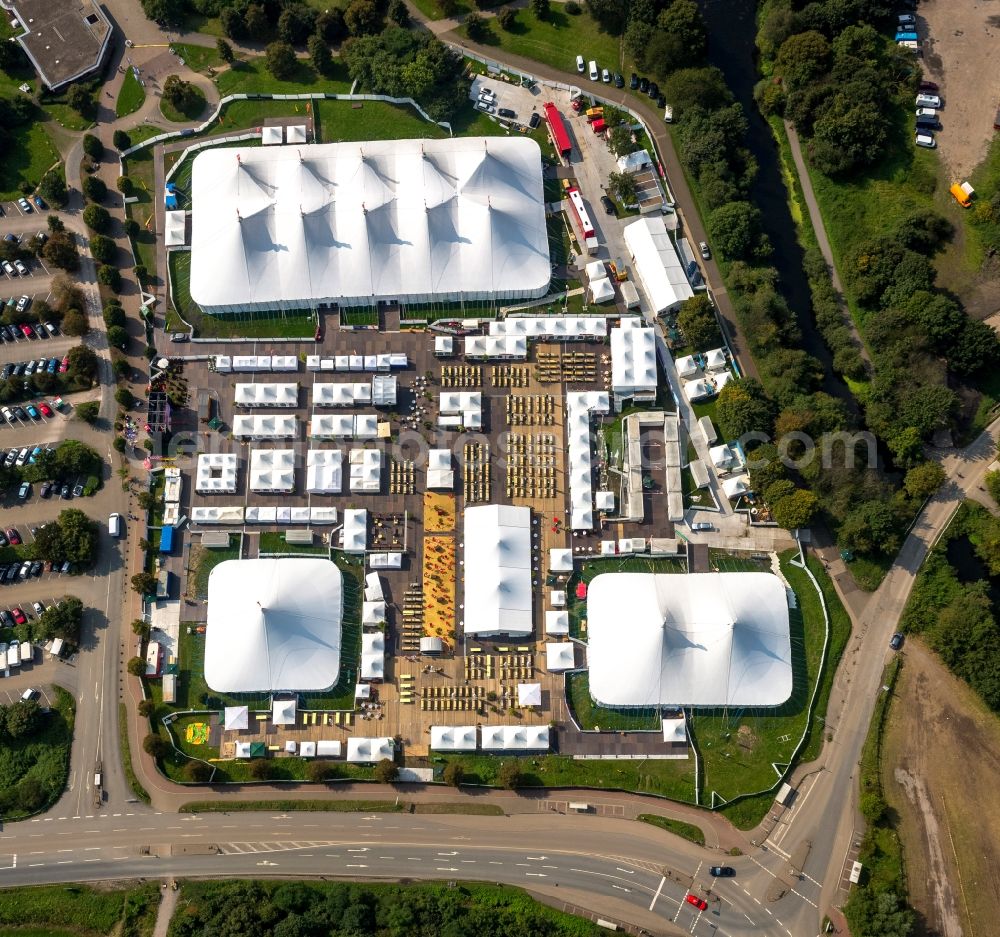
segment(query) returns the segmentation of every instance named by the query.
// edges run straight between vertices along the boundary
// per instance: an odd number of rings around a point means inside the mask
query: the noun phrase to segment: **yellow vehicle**
[[[967,182],[961,183],[954,183],[950,188],[950,193],[963,208],[970,208],[975,189]]]
[[[621,258],[617,257],[609,262],[612,274],[615,280],[619,282],[625,282],[628,278],[628,271]]]
[[[585,113],[587,120],[591,122],[599,118],[603,118],[603,106],[590,107]]]

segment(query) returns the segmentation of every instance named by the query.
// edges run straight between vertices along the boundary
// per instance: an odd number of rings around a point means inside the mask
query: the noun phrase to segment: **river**
[[[790,212],[780,162],[780,154],[769,125],[757,109],[753,97],[754,86],[759,78],[755,61],[756,7],[754,0],[698,0],[709,32],[709,61],[722,71],[729,87],[743,108],[748,124],[746,145],[759,164],[759,170],[750,193],[751,200],[761,210],[763,227],[775,249],[771,262],[780,274],[779,289],[796,316],[802,335],[801,346],[822,363],[824,373],[822,390],[843,400],[851,413],[857,413],[857,404],[848,387],[832,367],[832,356],[816,326],[811,304],[811,296],[803,265],[803,252],[796,238],[796,228]]]

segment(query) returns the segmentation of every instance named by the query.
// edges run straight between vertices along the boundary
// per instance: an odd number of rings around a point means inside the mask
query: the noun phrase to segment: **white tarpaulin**
[[[365,680],[382,680],[385,675],[385,649],[384,636],[380,631],[362,634],[362,649],[360,679]]]
[[[532,631],[532,587],[530,510],[526,507],[515,507],[500,505],[468,506],[464,513],[464,556],[465,589],[464,632],[476,635],[496,634],[527,635]]]
[[[430,726],[431,735],[430,748],[437,751],[475,751],[477,747],[477,730],[475,725],[469,726]]]

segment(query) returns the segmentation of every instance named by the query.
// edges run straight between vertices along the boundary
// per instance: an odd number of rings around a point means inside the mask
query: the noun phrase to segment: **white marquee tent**
[[[707,370],[714,371],[725,370],[728,366],[725,352],[723,348],[716,348],[705,353],[705,366]]]
[[[655,336],[653,328],[630,327],[632,328],[616,328],[611,330],[612,390],[622,397],[655,395],[657,385],[656,352]]]
[[[364,680],[383,680],[385,675],[385,645],[383,632],[376,631],[362,634],[362,648],[360,678]]]
[[[253,449],[250,455],[250,474],[249,487],[251,491],[264,492],[289,492],[294,489],[295,469],[294,451],[290,449]]]
[[[197,492],[209,494],[231,494],[236,492],[237,484],[238,456],[233,453],[203,453],[198,455],[195,486]]]
[[[297,421],[294,414],[234,414],[232,425],[232,435],[236,438],[270,439],[293,438],[297,435]]]
[[[388,737],[373,738],[359,737],[348,737],[347,743],[346,761],[352,763],[375,763],[387,758],[392,759],[394,755],[394,744],[392,739]]]
[[[499,725],[501,726],[483,726],[481,730],[481,748],[485,751],[547,751],[550,747],[550,735],[548,726]]]
[[[336,684],[339,675],[342,609],[342,574],[335,564],[325,559],[303,558],[227,560],[212,569],[208,586],[208,610],[204,662],[205,680],[213,690],[224,693],[326,690]]]
[[[590,690],[596,702],[615,707],[691,706],[700,707],[757,707],[781,705],[792,692],[792,670],[787,599],[783,581],[769,573],[707,573],[680,575],[632,573],[599,574],[590,584],[587,602]],[[624,620],[620,610],[627,605],[630,613]]]
[[[246,407],[259,407],[270,406],[286,408],[295,408],[298,404],[298,383],[244,383],[236,383],[235,392],[235,405]]]
[[[307,492],[312,494],[327,493],[340,493],[342,489],[342,474],[343,452],[339,450],[328,449],[314,450],[310,449],[307,454],[307,475],[306,488]]]
[[[364,553],[367,547],[367,526],[368,520],[367,511],[362,509],[345,509],[343,515],[342,548],[345,552],[356,553]]]
[[[590,412],[609,413],[610,402],[608,393],[603,391],[566,392],[566,419],[569,485],[571,518],[570,525],[573,530],[592,529],[594,525],[593,498],[593,480],[590,423]]]
[[[542,692],[540,683],[523,683],[518,685],[517,689],[519,706],[541,706],[542,702]]]
[[[590,281],[589,286],[591,301],[595,303],[602,303],[614,301],[615,296],[615,290],[608,277],[599,279]]]
[[[529,635],[532,630],[532,589],[530,508],[499,505],[481,505],[467,508],[464,513],[464,555],[465,587],[464,632],[473,635]]]
[[[351,449],[349,455],[350,488],[351,492],[374,493],[379,492],[381,485],[382,462],[383,454],[381,450],[375,449]]]
[[[574,567],[572,548],[551,548],[549,551],[549,570],[552,572],[572,572]]]
[[[694,295],[680,259],[661,216],[647,216],[624,227],[623,236],[634,263],[636,273],[654,313],[658,314],[676,309],[687,299]]]
[[[313,406],[318,407],[356,406],[371,403],[371,383],[365,382],[320,383],[313,384]]]
[[[386,621],[386,603],[383,598],[376,600],[364,600],[362,607],[362,624],[366,626],[376,626]]]
[[[426,485],[428,489],[435,489],[452,490],[454,486],[454,471],[452,467],[452,458],[450,450],[444,449],[430,449],[428,453],[426,472]]]
[[[560,636],[569,634],[569,621],[568,612],[564,610],[547,610],[545,613],[545,628],[546,634]]]
[[[468,726],[431,726],[431,734],[430,749],[438,751],[475,751],[477,747],[477,730],[475,725]]]
[[[722,480],[722,488],[728,499],[732,500],[744,494],[750,490],[749,478],[746,474]]]
[[[546,653],[547,669],[551,672],[559,672],[574,668],[575,664],[574,644],[570,642],[550,642],[545,645]]]
[[[272,701],[272,721],[275,725],[288,726],[295,726],[297,719],[297,705],[294,699]]]
[[[249,723],[249,712],[247,706],[237,706],[233,707],[225,707],[224,712],[224,731],[236,731],[248,729]]]
[[[318,303],[366,306],[387,298],[409,303],[485,299],[538,298],[549,288],[550,268],[539,146],[529,138],[453,137],[439,140],[400,140],[205,150],[195,158],[192,179],[193,213],[191,296],[207,313],[311,307]]]
[[[168,247],[185,245],[186,240],[186,212],[182,210],[165,212],[165,246]]]

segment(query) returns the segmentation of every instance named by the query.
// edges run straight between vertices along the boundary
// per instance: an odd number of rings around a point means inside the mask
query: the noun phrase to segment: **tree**
[[[310,36],[307,42],[307,49],[313,66],[318,74],[323,75],[327,75],[332,71],[333,59],[328,44],[320,35],[315,34]]]
[[[139,677],[145,675],[146,669],[146,663],[144,658],[136,656],[127,661],[127,672],[131,675]]]
[[[209,781],[214,774],[214,770],[211,765],[203,761],[192,759],[186,763],[184,770],[185,778],[189,781],[195,783],[203,783]]]
[[[816,497],[811,491],[804,489],[798,489],[794,492],[779,499],[771,505],[772,515],[775,521],[780,527],[790,530],[808,527],[815,517],[818,510],[818,503]]]
[[[613,172],[609,174],[608,193],[627,207],[636,205],[638,196],[635,177],[633,173],[621,172]]]
[[[887,809],[887,805],[882,795],[876,790],[867,790],[860,795],[859,802],[859,807],[863,817],[870,826],[878,823],[883,817]]]
[[[121,291],[122,280],[120,272],[117,267],[107,264],[103,264],[98,268],[97,275],[98,282],[108,287],[117,293]]]
[[[80,599],[74,596],[64,596],[59,602],[46,608],[36,623],[36,636],[46,639],[60,638],[71,644],[78,645],[83,613],[83,605]]]
[[[465,774],[462,764],[458,761],[449,761],[446,765],[442,773],[442,778],[446,784],[458,788],[463,782]]]
[[[86,225],[98,233],[105,233],[110,225],[111,219],[110,215],[106,209],[101,206],[94,204],[90,204],[83,211],[83,219]]]
[[[760,210],[748,201],[734,201],[723,205],[712,211],[708,218],[708,226],[716,246],[723,255],[730,260],[749,258],[760,240]]]
[[[148,18],[164,26],[173,27],[183,24],[186,14],[186,7],[185,0],[141,0],[143,10]]]
[[[51,235],[42,248],[41,255],[49,264],[63,270],[74,271],[79,268],[80,260],[78,248],[74,237],[64,230]]]
[[[232,65],[235,60],[235,54],[231,45],[224,39],[220,37],[216,43],[216,50],[221,60],[228,65]]]
[[[151,733],[144,737],[142,745],[144,751],[155,759],[160,759],[166,756],[170,751],[170,745],[167,740],[157,734]],[[140,658],[133,658],[133,661],[138,660],[142,666],[143,674],[145,671],[145,661]],[[132,661],[128,664],[131,668]]]
[[[57,208],[61,208],[65,206],[68,200],[68,193],[66,183],[63,174],[55,170],[49,170],[41,179],[38,189],[40,195],[49,204]]]
[[[62,330],[67,335],[75,337],[81,337],[87,334],[90,329],[87,319],[80,310],[70,309],[64,316],[62,322]]]
[[[96,401],[86,401],[76,405],[75,410],[76,417],[89,424],[93,424],[96,420],[99,414],[100,403]]]
[[[599,26],[602,31],[616,36],[621,34],[627,22],[629,5],[621,0],[587,0],[587,6],[588,10]]]
[[[144,640],[148,638],[150,633],[150,624],[142,619],[135,619],[131,624],[131,629],[134,635],[141,637]]]
[[[308,763],[306,767],[306,776],[308,780],[314,783],[323,783],[337,776],[337,771],[335,766],[329,762],[324,760],[313,760]]]
[[[96,162],[102,159],[104,151],[104,146],[98,137],[88,133],[82,139],[82,147],[85,154],[92,160]]]
[[[133,405],[135,400],[134,396],[127,387],[122,386],[117,389],[115,393],[115,401],[121,406],[126,409],[130,409]],[[142,494],[149,494],[149,492],[142,492]]]
[[[921,501],[931,496],[938,489],[945,479],[944,469],[936,462],[926,461],[909,469],[904,479],[904,488],[910,496]]]
[[[811,149],[812,160],[819,170],[830,175],[847,173],[876,162],[884,151],[889,138],[884,119],[884,110],[880,103],[869,99],[858,99],[845,91],[834,96],[831,106],[814,122]]]
[[[465,23],[467,33],[470,39],[477,41],[482,39],[489,34],[490,30],[487,22],[483,16],[475,11],[466,16]]]
[[[131,140],[129,134],[123,130],[119,129],[114,131],[113,138],[113,145],[117,150],[122,151],[129,149],[131,145]]]
[[[265,63],[269,72],[278,80],[288,80],[293,77],[298,66],[294,50],[287,42],[277,41],[269,44],[265,51]]]
[[[391,0],[388,9],[388,17],[399,26],[404,27],[408,27],[410,23],[410,15],[405,0]]]
[[[550,15],[550,0],[531,0],[530,6],[532,11],[539,20],[547,20]]]
[[[127,331],[122,326],[113,326],[107,329],[108,342],[111,347],[126,351],[128,347],[129,337]]]
[[[147,572],[141,572],[134,575],[131,579],[131,584],[134,591],[141,595],[151,595],[155,594],[157,582],[155,577],[151,574]]]
[[[106,326],[119,326],[124,327],[127,321],[126,316],[119,300],[117,299],[111,299],[105,305],[103,311],[103,316]]]
[[[344,12],[344,22],[351,36],[371,35],[379,32],[383,24],[383,19],[376,3],[371,0],[352,0]]]
[[[995,470],[987,473],[984,479],[988,492],[995,502],[1000,506],[1000,470]]]
[[[708,44],[706,27],[694,0],[675,0],[671,5],[660,13],[656,21],[656,29],[647,45],[642,58],[644,66],[662,76],[679,69],[699,64],[706,58]]]
[[[142,264],[136,264],[133,270],[133,274],[140,285],[144,287],[148,284],[149,278],[149,272],[146,266]]]
[[[864,501],[848,512],[839,530],[839,541],[842,547],[862,553],[881,553],[885,555],[894,555],[900,547],[899,522],[890,505],[882,501]]]
[[[93,117],[96,111],[96,106],[92,93],[88,91],[85,87],[79,84],[72,84],[66,92],[66,101],[69,107],[76,111],[83,117]],[[100,156],[92,158],[99,159]]]
[[[856,889],[852,894],[852,900],[846,904],[844,910],[852,933],[864,937],[908,937],[912,934],[915,922],[914,912],[905,906],[894,891],[875,891],[869,888]]]
[[[248,768],[251,778],[261,781],[268,780],[273,776],[273,767],[272,762],[265,758],[259,758],[251,761]]]
[[[198,115],[204,107],[204,95],[197,87],[190,82],[183,80],[179,75],[171,74],[165,79],[162,92],[162,98],[167,104],[185,116],[192,118]]]
[[[85,178],[82,184],[82,189],[85,196],[92,201],[97,202],[101,202],[106,198],[107,192],[107,186],[97,175],[92,175]]]
[[[719,395],[716,408],[716,418],[725,439],[734,440],[748,433],[761,433],[770,434],[775,416],[773,404],[768,400],[760,383],[753,378],[743,378],[728,382]]]
[[[68,371],[70,375],[93,379],[97,375],[98,361],[96,353],[86,345],[77,345],[67,353],[68,360]]]
[[[321,36],[328,42],[335,43],[345,38],[348,34],[343,11],[338,7],[332,7],[319,14],[316,23],[317,34]]]
[[[398,767],[392,759],[386,758],[381,760],[375,765],[374,772],[374,777],[379,783],[386,784],[393,782],[398,776]]]
[[[243,17],[245,31],[248,36],[253,39],[262,39],[268,32],[270,28],[270,24],[264,7],[258,3],[248,5]]]
[[[520,786],[523,780],[519,762],[515,759],[508,759],[501,764],[498,773],[498,780],[501,786],[506,789],[511,790],[515,789]]]
[[[621,157],[636,151],[637,145],[633,139],[633,133],[631,127],[624,121],[613,126],[608,136],[608,148],[615,157]],[[612,173],[611,176],[622,175],[619,173]]]
[[[114,258],[117,248],[114,240],[104,235],[97,234],[90,238],[89,245],[91,255],[96,262],[103,264],[109,263]]]
[[[153,714],[155,707],[153,701],[150,699],[141,699],[137,705],[137,714],[142,717],[147,718]]]
[[[277,25],[277,31],[280,39],[294,46],[302,44],[315,28],[316,16],[316,11],[301,3],[291,3],[284,8],[278,18]]]
[[[148,491],[141,491],[137,496],[137,502],[142,509],[148,511],[153,509],[157,503],[154,495]]]
[[[499,9],[496,14],[496,21],[500,28],[506,31],[512,30],[517,22],[516,10],[506,6]]]
[[[698,293],[683,302],[678,313],[677,323],[683,334],[686,343],[694,349],[703,352],[718,347],[721,341],[721,335],[714,307],[706,293]]]
[[[782,43],[778,51],[775,66],[789,90],[796,90],[814,82],[829,69],[831,52],[829,42],[821,33],[814,31],[807,31],[792,35]]]

